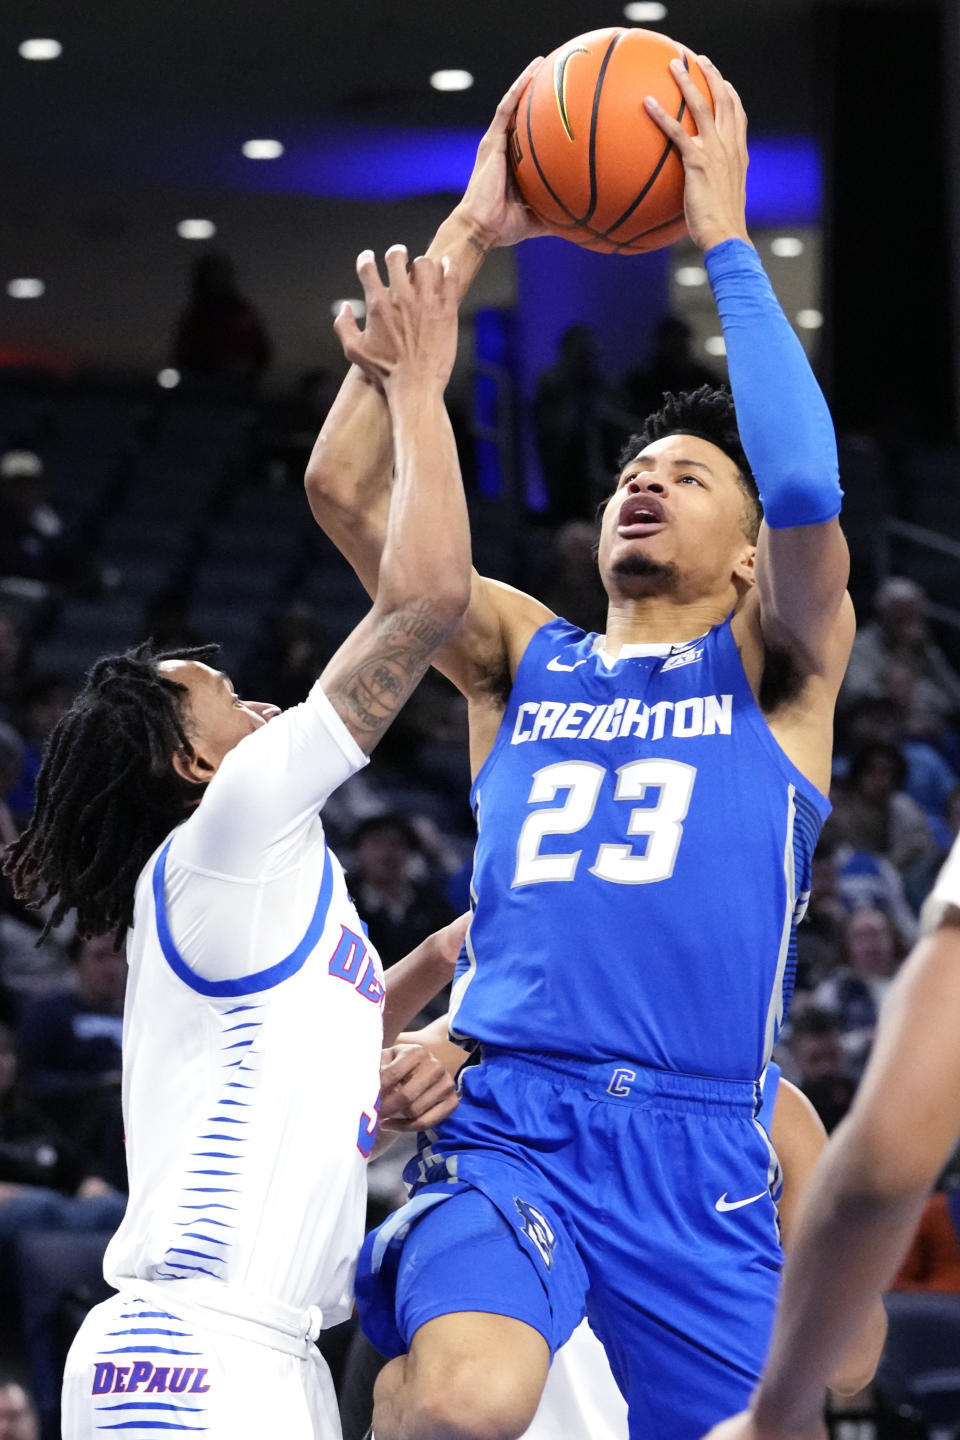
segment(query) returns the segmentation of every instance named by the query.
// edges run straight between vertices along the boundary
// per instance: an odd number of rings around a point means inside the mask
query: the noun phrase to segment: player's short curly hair
[[[737,468],[744,493],[749,503],[744,509],[743,530],[752,543],[756,542],[763,513],[758,488],[741,443],[732,396],[727,388],[704,385],[695,390],[676,394],[664,391],[662,408],[647,417],[641,430],[630,437],[619,456],[618,467],[620,471],[641,451],[655,441],[674,435],[692,435],[716,445],[731,459]]]

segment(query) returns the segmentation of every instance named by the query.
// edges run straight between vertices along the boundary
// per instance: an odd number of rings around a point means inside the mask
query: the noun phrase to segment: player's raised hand
[[[681,124],[652,96],[644,97],[645,110],[675,145],[683,163],[685,175],[684,198],[685,215],[690,236],[704,252],[730,237],[749,241],[746,224],[747,119],[738,93],[704,55],[697,58],[709,85],[713,101],[713,112],[680,59],[671,61],[671,69],[697,127],[696,135],[689,135]]]
[[[453,266],[445,258],[440,263],[421,256],[408,266],[407,249],[397,244],[385,253],[388,283],[384,285],[372,250],[363,251],[358,257],[356,270],[364,291],[367,317],[362,331],[349,305],[345,303],[333,324],[347,359],[359,366],[367,377],[382,386],[389,399],[394,388],[406,386],[446,388],[456,355],[458,290]]]
[[[415,1131],[431,1128],[449,1115],[459,1102],[452,1078],[438,1059],[424,1046],[414,1043],[406,1043],[383,1049],[380,1068],[381,1088],[380,1125],[390,1131]]]
[[[523,89],[543,58],[538,56],[526,66],[501,99],[493,118],[479,145],[475,164],[466,190],[457,210],[477,233],[478,241],[487,248],[513,245],[524,239],[546,234],[544,226],[520,199],[507,162],[508,131]]]

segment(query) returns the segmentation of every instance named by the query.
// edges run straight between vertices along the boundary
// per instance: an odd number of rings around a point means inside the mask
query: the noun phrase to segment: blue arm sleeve
[[[711,248],[704,260],[721,320],[740,438],[758,486],[767,524],[776,530],[824,523],[839,515],[842,500],[835,435],[829,411],[800,343],[780,307],[756,251],[742,240],[732,239]]]

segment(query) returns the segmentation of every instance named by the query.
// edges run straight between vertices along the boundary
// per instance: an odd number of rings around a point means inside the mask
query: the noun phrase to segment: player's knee
[[[424,1440],[518,1440],[532,1422],[540,1398],[534,1386],[516,1376],[491,1374],[490,1369],[479,1359],[458,1362],[446,1375],[442,1386],[417,1387],[410,1397],[417,1422],[411,1429]]]

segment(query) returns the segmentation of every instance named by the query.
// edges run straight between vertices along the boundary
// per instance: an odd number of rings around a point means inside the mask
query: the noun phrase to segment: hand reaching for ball
[[[674,144],[684,165],[684,210],[689,235],[704,252],[727,239],[739,238],[750,243],[745,220],[747,155],[747,119],[739,95],[705,56],[697,57],[713,98],[713,113],[680,59],[672,61],[670,67],[698,129],[693,136],[652,96],[646,96],[644,103],[648,114]]]
[[[542,63],[542,57],[537,57],[526,66],[501,99],[493,118],[479,145],[475,164],[463,198],[457,209],[478,235],[478,240],[489,248],[514,245],[522,240],[546,234],[547,229],[520,197],[507,162],[509,129],[521,95],[528,81]]]

